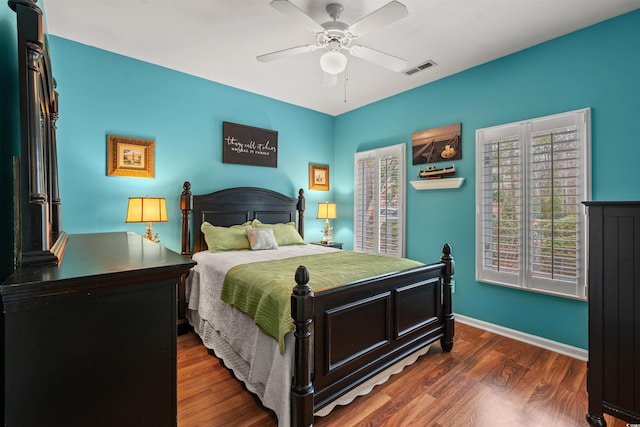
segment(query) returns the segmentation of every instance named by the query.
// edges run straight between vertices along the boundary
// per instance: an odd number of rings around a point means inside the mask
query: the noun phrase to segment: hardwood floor
[[[588,426],[585,417],[587,409],[586,376],[586,363],[569,357],[510,339],[457,322],[454,348],[450,354],[442,352],[438,343],[434,344],[426,355],[384,384],[376,387],[369,395],[357,398],[350,405],[336,408],[329,416],[315,419],[314,426],[386,426],[449,427],[466,426],[481,427],[518,426],[545,427]],[[256,426],[277,426],[276,418],[271,412],[263,408],[257,399],[241,385],[216,357],[210,355],[194,333],[178,336],[178,427]],[[605,415],[608,427],[625,427],[627,423]]]

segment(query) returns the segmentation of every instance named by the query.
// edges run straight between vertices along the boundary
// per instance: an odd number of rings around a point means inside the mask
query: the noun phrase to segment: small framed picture
[[[122,136],[108,135],[107,148],[107,176],[121,176],[147,178],[154,178],[154,155],[155,141],[142,139],[132,138]]]
[[[310,164],[309,167],[309,188],[312,190],[318,190],[329,191],[329,166],[322,165]]]

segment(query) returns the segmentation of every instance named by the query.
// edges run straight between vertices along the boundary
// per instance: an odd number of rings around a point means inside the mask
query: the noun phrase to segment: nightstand
[[[333,248],[342,249],[343,243],[337,242],[331,241],[333,242],[311,242],[311,244],[325,246]]]

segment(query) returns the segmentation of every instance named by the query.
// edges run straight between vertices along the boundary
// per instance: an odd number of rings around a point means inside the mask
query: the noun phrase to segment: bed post
[[[193,209],[193,196],[191,192],[191,185],[189,181],[185,181],[183,185],[183,191],[180,198],[180,205],[182,212],[182,239],[181,255],[192,256],[191,241],[191,213]]]
[[[298,216],[298,232],[304,240],[304,217],[305,205],[304,190],[301,188],[299,191],[297,206]]]
[[[454,316],[452,310],[452,276],[454,275],[455,263],[453,257],[451,257],[451,246],[446,242],[442,250],[443,254],[441,260],[445,265],[443,268],[442,280],[443,286],[443,299],[444,321],[445,333],[441,340],[441,346],[444,351],[448,352],[452,350],[454,334]]]
[[[299,266],[295,274],[295,280],[297,284],[294,288],[291,297],[291,312],[295,325],[294,337],[295,341],[293,377],[291,387],[291,427],[307,427],[312,426],[313,422],[314,403],[313,398],[314,389],[311,380],[311,339],[314,311],[313,290],[308,286],[309,278],[309,273],[305,266]]]

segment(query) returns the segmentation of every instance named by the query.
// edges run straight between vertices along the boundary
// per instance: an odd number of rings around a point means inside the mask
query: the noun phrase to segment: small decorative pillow
[[[204,222],[201,227],[201,231],[203,232],[207,246],[210,252],[220,252],[234,250],[250,249],[250,245],[247,236],[246,230],[248,229],[245,225],[239,226],[225,227],[215,226],[207,222]]]
[[[278,245],[274,236],[272,228],[247,228],[246,233],[252,250],[265,250],[278,249]]]
[[[255,218],[252,222],[252,226],[256,228],[272,228],[275,239],[279,246],[294,245],[300,245],[304,244],[304,240],[297,231],[295,222],[271,224],[264,224]]]

